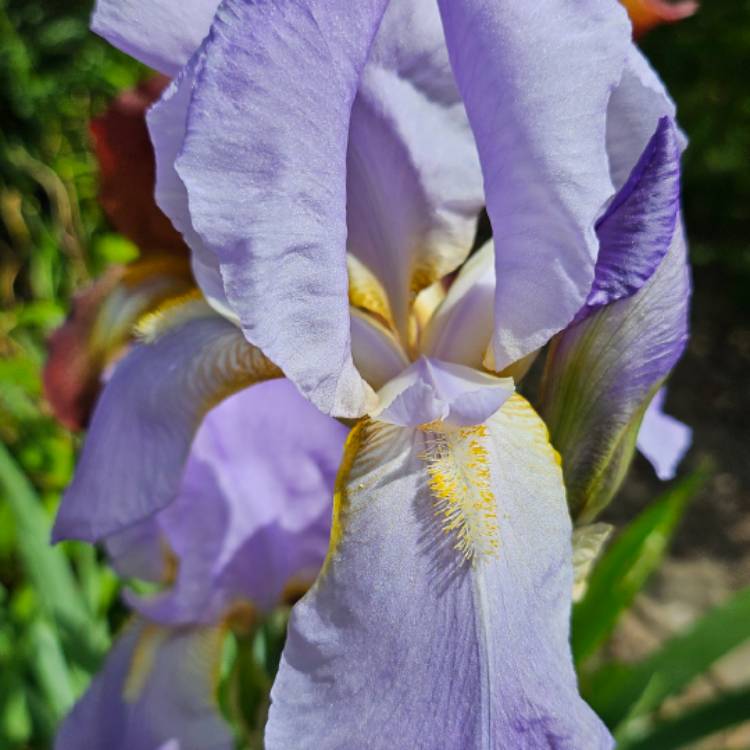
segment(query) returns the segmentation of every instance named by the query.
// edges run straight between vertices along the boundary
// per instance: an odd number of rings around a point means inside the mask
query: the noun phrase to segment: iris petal
[[[373,414],[379,420],[401,426],[416,427],[434,422],[439,422],[458,427],[480,424],[497,411],[513,392],[513,381],[508,378],[502,378],[468,367],[421,356],[417,361],[383,386],[378,393],[380,404]]]
[[[151,334],[156,340],[138,345],[120,362],[100,397],[74,478],[62,501],[54,531],[54,539],[73,537],[93,541],[120,530],[160,510],[174,499],[192,438],[204,414],[226,396],[257,381],[280,376],[280,371],[255,348],[246,342],[237,328],[216,315],[203,303],[191,303],[196,306],[193,318],[161,332],[158,319],[151,324]],[[183,306],[172,313],[175,317],[190,315]]]
[[[120,635],[103,668],[61,726],[55,742],[55,750],[80,750],[84,748],[105,748],[109,750],[152,750],[177,746],[181,750],[231,750],[234,746],[231,730],[221,717],[214,693],[213,676],[218,666],[223,633],[220,628],[192,628],[169,631],[136,619]]]
[[[631,42],[629,24],[623,8],[607,0],[589,0],[573,3],[556,0],[530,3],[492,0],[439,0],[451,60],[477,142],[482,165],[488,210],[493,229],[497,275],[493,348],[495,368],[499,370],[546,343],[550,337],[569,323],[584,301],[592,283],[598,246],[593,225],[612,192],[605,138],[607,106],[611,91],[620,79]]]
[[[623,186],[654,132],[661,118],[667,117],[674,122],[676,109],[663,84],[644,56],[635,46],[630,46],[622,78],[612,92],[607,111],[606,139],[611,178],[617,191]],[[686,142],[685,136],[678,130],[676,134],[679,151],[685,150]]]
[[[235,601],[248,602],[260,610],[270,609],[280,601],[287,585],[309,585],[315,578],[324,558],[329,538],[333,484],[348,428],[323,414],[302,397],[288,380],[280,379],[262,383],[229,397],[207,414],[193,442],[176,501],[145,524],[156,524],[178,565],[174,585],[154,597],[128,596],[128,602],[151,621],[174,625],[218,622]]]
[[[430,100],[415,86],[392,71],[373,64],[367,65],[353,109],[347,164],[347,203],[348,247],[380,280],[388,294],[396,325],[405,341],[408,337],[408,318],[412,301],[418,292],[457,267],[469,253],[476,229],[476,221],[483,202],[480,171],[472,134],[460,103],[448,105]]]
[[[91,22],[92,29],[118,48],[149,66],[167,75],[174,76],[207,34],[219,0],[158,0],[98,0]]]
[[[663,388],[657,392],[646,411],[638,433],[637,448],[651,463],[658,477],[664,481],[674,478],[678,466],[693,441],[691,428],[662,411],[667,389]]]
[[[513,396],[484,429],[472,428],[465,440],[482,444],[490,474],[489,489],[496,507],[498,550],[470,563],[456,548],[455,530],[448,529],[430,485],[441,465],[429,462],[430,434],[366,420],[353,431],[337,486],[334,537],[326,567],[313,588],[294,608],[279,673],[273,691],[265,744],[267,748],[439,748],[462,750],[469,747],[572,750],[610,748],[613,744],[608,732],[578,695],[568,639],[572,578],[571,533],[560,469],[542,423],[520,396]],[[473,533],[483,534],[481,517]]]
[[[316,0],[297,3],[249,3],[227,0],[218,12],[199,65],[188,115],[187,135],[176,168],[188,191],[193,226],[219,261],[227,297],[249,340],[262,349],[322,410],[346,417],[363,413],[373,396],[351,361],[345,254],[346,232],[345,162],[351,109],[365,59],[387,2],[372,0],[356,3]]]

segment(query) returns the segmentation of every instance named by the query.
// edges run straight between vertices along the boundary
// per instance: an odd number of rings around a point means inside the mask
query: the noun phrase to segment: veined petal
[[[513,393],[514,387],[512,379],[502,378],[465,366],[428,358],[423,356],[381,388],[378,393],[380,404],[371,416],[381,421],[405,427],[416,427],[435,422],[443,422],[454,427],[481,424],[494,414]]]
[[[328,545],[334,480],[348,429],[316,409],[285,378],[255,385],[226,399],[207,414],[193,442],[177,497],[169,507],[143,524],[156,523],[178,566],[174,585],[154,597],[127,596],[129,603],[150,620],[170,625],[218,622],[235,601],[247,602],[264,611],[278,604],[286,587],[309,585],[316,578]]]
[[[138,345],[120,362],[99,399],[74,478],[61,503],[53,535],[56,540],[73,537],[91,541],[107,536],[151,515],[169,504],[177,493],[184,463],[195,431],[205,413],[225,397],[255,382],[280,376],[279,370],[256,349],[245,341],[239,329],[217,316],[204,303],[192,302],[193,308],[182,306],[164,314],[184,322],[170,326],[157,318],[149,327],[155,340]]]
[[[594,310],[635,293],[652,275],[668,251],[675,229],[679,207],[680,177],[680,153],[676,129],[669,119],[664,116],[626,183],[616,196],[597,226],[601,249],[596,264],[594,283],[584,306],[578,314],[577,320],[590,315]]]
[[[611,178],[617,191],[624,185],[662,118],[667,117],[674,122],[676,109],[663,84],[646,59],[636,46],[631,44],[622,78],[614,89],[607,108],[606,139]],[[684,150],[687,143],[685,136],[677,129],[677,143],[680,151]]]
[[[661,388],[655,395],[646,411],[638,433],[636,444],[639,451],[650,461],[659,479],[666,480],[674,478],[678,466],[692,442],[692,429],[663,411],[663,406],[666,395],[666,388]]]
[[[187,61],[209,30],[208,29],[220,0],[109,0],[97,0],[91,23],[92,30],[126,53],[155,69],[173,77]]]
[[[221,716],[215,694],[214,676],[219,664],[223,634],[221,628],[194,628],[169,630],[137,620],[129,625],[117,640],[102,670],[62,724],[55,741],[55,750],[80,750],[84,748],[105,748],[109,750],[153,750],[174,747],[184,750],[231,750],[234,746],[231,730]]]
[[[409,81],[402,78],[394,71],[371,64],[366,68],[353,109],[347,163],[347,248],[374,273],[386,290],[396,326],[404,340],[408,340],[409,309],[417,293],[457,267],[468,255],[475,233],[477,217],[483,204],[481,177],[474,141],[461,104],[446,105],[429,99]]]
[[[264,351],[322,410],[342,416],[361,415],[374,396],[357,372],[351,359],[346,263],[346,148],[352,104],[366,57],[387,0],[344,1],[316,0],[279,4],[226,0],[219,9],[199,62],[188,117],[187,135],[176,167],[189,195],[192,223],[209,250],[217,255],[229,303],[240,319],[247,338]]]
[[[429,356],[479,369],[483,366],[485,354],[493,333],[495,286],[494,247],[490,240],[464,264],[443,301],[433,315],[423,335],[421,349]]]
[[[522,398],[514,395],[486,425],[450,433],[427,433],[369,421],[360,423],[350,436],[337,484],[333,542],[325,568],[314,587],[294,608],[280,668],[273,690],[266,736],[266,748],[434,748],[590,749],[613,747],[608,732],[578,695],[568,639],[572,578],[571,533],[560,469],[542,423]],[[465,478],[452,503],[463,521],[452,527],[451,500],[433,493],[443,475],[457,472]],[[460,527],[469,526],[468,544],[481,554],[472,563],[456,547]],[[486,543],[495,534],[497,546]]]
[[[474,133],[482,164],[488,211],[493,227],[497,275],[493,348],[495,368],[499,370],[546,343],[551,336],[567,325],[584,302],[593,281],[598,246],[593,225],[612,192],[606,148],[606,114],[611,91],[620,78],[631,41],[629,24],[623,8],[607,0],[522,2],[479,0],[439,0],[451,60]]]
[[[65,323],[53,333],[48,344],[48,357],[43,374],[45,395],[59,420],[70,429],[82,429],[87,423],[102,384],[103,370],[118,357],[129,340],[133,326],[141,316],[170,298],[184,295],[194,288],[186,260],[180,257],[163,256],[135,262],[126,267],[115,267],[74,298],[71,311]]]
[[[690,283],[683,229],[678,221],[670,250],[648,282],[634,295],[602,308],[558,337],[548,355],[542,390],[542,414],[550,429],[552,442],[562,455],[569,502],[573,515],[583,522],[591,520],[610,500],[616,491],[631,460],[640,423],[649,401],[682,353],[687,338]]]

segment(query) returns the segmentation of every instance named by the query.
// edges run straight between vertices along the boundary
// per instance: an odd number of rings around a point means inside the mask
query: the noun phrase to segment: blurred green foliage
[[[0,748],[47,748],[57,722],[88,683],[125,614],[118,603],[119,582],[90,546],[71,544],[53,548],[47,544],[52,514],[72,471],[78,440],[54,421],[42,397],[41,374],[45,339],[64,317],[73,291],[118,258],[118,248],[97,204],[96,166],[90,150],[88,123],[118,91],[137,83],[146,70],[87,31],[91,0],[0,0]],[[606,663],[600,646],[664,556],[676,526],[700,480],[695,475],[674,486],[618,536],[596,568],[587,597],[575,608],[574,639],[584,692],[629,750],[681,748],[698,738],[748,718],[748,691],[719,696],[714,703],[668,719],[660,714],[660,704],[747,636],[750,615],[750,594],[744,591],[638,665]],[[750,306],[745,290],[750,279],[750,170],[745,169],[750,148],[750,94],[741,69],[750,48],[750,0],[707,0],[696,18],[651,33],[643,47],[678,102],[681,122],[692,142],[684,162],[684,200],[694,262],[724,267],[737,305]],[[222,708],[240,717],[240,736],[254,737],[266,706],[263,689],[278,664],[286,613],[281,611],[250,637],[229,639],[220,692]]]

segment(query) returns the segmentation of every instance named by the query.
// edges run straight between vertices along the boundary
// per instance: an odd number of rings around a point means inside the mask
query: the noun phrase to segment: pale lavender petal
[[[519,2],[512,0],[439,0],[449,52],[479,149],[496,253],[497,285],[495,302],[494,367],[498,370],[539,347],[571,321],[591,289],[598,246],[593,225],[613,191],[606,147],[606,115],[611,91],[621,77],[630,44],[630,26],[623,8],[610,0]]]
[[[174,586],[151,598],[128,597],[130,603],[149,619],[168,624],[215,622],[235,600],[249,601],[264,611],[277,604],[289,583],[312,583],[328,548],[333,485],[348,428],[315,409],[288,380],[281,379],[253,386],[225,400],[207,415],[195,438],[176,501],[155,518],[179,566]]]
[[[186,62],[207,34],[219,0],[112,0],[98,0],[91,21],[92,29],[115,46],[144,63],[173,77]]]
[[[657,75],[637,47],[633,44],[629,49],[627,61],[622,78],[615,88],[609,101],[607,116],[607,149],[613,183],[618,190],[623,186],[655,130],[659,121],[665,116],[674,122],[675,106]],[[685,136],[678,130],[675,135],[680,152],[685,149],[686,143]]]
[[[651,463],[660,480],[669,480],[675,477],[677,469],[692,441],[692,429],[662,410],[667,390],[663,388],[657,392],[646,411],[638,433],[637,448]]]
[[[141,621],[134,621],[119,637],[100,672],[60,727],[55,743],[55,750],[105,749],[110,750],[153,750],[176,747],[180,750],[232,750],[234,744],[231,730],[220,714],[216,698],[214,676],[219,664],[223,634],[222,629],[194,628],[169,631]]]
[[[156,583],[164,581],[169,569],[167,558],[168,551],[163,534],[156,517],[154,516],[107,538],[106,547],[109,559],[117,574],[124,578],[134,578]]]
[[[293,610],[279,672],[272,691],[265,746],[270,750],[313,750],[414,748],[543,750],[601,750],[613,747],[612,737],[578,694],[568,638],[573,573],[570,524],[560,470],[542,423],[524,400],[515,395],[488,423],[485,434],[454,438],[453,449],[433,445],[439,436],[369,421],[356,427],[347,446],[346,469],[340,478],[336,522],[340,533],[317,583]],[[438,473],[453,461],[462,465],[468,476],[482,468],[465,464],[478,460],[489,465],[490,503],[496,505],[499,547],[471,565],[455,547],[456,535],[445,532],[443,512],[431,491],[428,469]],[[483,547],[482,535],[491,529],[473,527],[470,543]],[[481,442],[486,453],[467,450],[472,442]],[[466,499],[469,513],[474,497]]]
[[[396,326],[404,339],[408,338],[409,317],[414,294],[455,269],[468,255],[475,235],[477,218],[484,201],[479,163],[471,131],[460,103],[447,105],[430,99],[410,81],[401,77],[394,71],[371,62],[366,68],[352,112],[347,163],[347,249],[371,270],[386,290]]]
[[[600,249],[596,264],[594,283],[584,306],[577,316],[579,320],[601,307],[634,294],[651,277],[669,249],[675,229],[679,207],[680,189],[680,153],[676,128],[666,116],[660,121],[656,131],[627,181],[597,225]]]
[[[240,319],[247,337],[264,351],[323,410],[341,415],[362,414],[373,395],[356,371],[351,358],[345,253],[346,237],[346,151],[351,108],[367,54],[386,4],[385,0],[367,0],[358,3],[324,0],[278,4],[226,0],[217,14],[199,65],[188,117],[188,133],[176,168],[188,191],[193,226],[219,260],[227,298]]]
[[[390,0],[368,58],[368,65],[387,69],[409,83],[429,100],[445,105],[460,104],[461,97],[456,85],[445,41],[439,9],[435,0]]]
[[[507,378],[500,378],[473,368],[429,358],[423,356],[378,391],[380,403],[373,415],[377,420],[405,427],[416,427],[434,422],[444,422],[455,427],[469,426],[482,423],[498,410],[514,391],[513,381]]]
[[[117,532],[161,510],[176,497],[183,467],[194,434],[205,412],[221,398],[254,382],[279,376],[279,371],[260,352],[245,341],[239,329],[216,315],[203,303],[195,303],[197,317],[166,331],[154,342],[137,345],[118,365],[99,399],[73,480],[61,503],[53,534],[54,539],[77,538],[93,541]]]
[[[549,353],[543,382],[542,414],[550,429],[552,442],[561,453],[571,509],[580,522],[590,521],[612,498],[624,476],[633,454],[639,425],[652,395],[669,373],[684,349],[687,337],[690,282],[683,228],[679,219],[670,250],[648,282],[634,295],[601,308],[584,320],[566,330],[554,343]]]

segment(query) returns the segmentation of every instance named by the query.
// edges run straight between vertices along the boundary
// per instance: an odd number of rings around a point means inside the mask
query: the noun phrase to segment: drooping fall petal
[[[234,743],[230,728],[221,716],[215,693],[214,675],[219,665],[223,632],[221,628],[189,628],[170,630],[139,620],[129,623],[114,645],[101,672],[96,676],[86,692],[60,726],[55,742],[55,750],[80,750],[84,748],[118,750],[232,750]]]
[[[365,421],[350,436],[337,487],[333,537],[329,557],[315,586],[294,608],[279,673],[274,684],[265,747],[329,750],[345,747],[390,748],[512,748],[519,750],[599,750],[614,745],[609,733],[579,696],[567,638],[573,576],[570,524],[559,467],[541,421],[522,398],[514,395],[486,425],[463,431],[431,433]],[[446,481],[464,471],[465,483],[452,497],[438,494]]]
[[[123,529],[157,512],[174,500],[193,436],[206,412],[225,397],[255,382],[280,376],[278,369],[244,339],[239,329],[218,316],[202,302],[195,301],[170,310],[155,322],[154,340],[136,345],[118,365],[99,399],[73,480],[62,500],[53,534],[56,540],[71,537],[94,541]]]
[[[174,625],[218,622],[234,602],[244,602],[259,610],[269,610],[279,602],[289,585],[303,590],[315,579],[327,549],[330,527],[333,484],[348,429],[316,409],[298,393],[288,380],[278,379],[249,387],[225,400],[207,414],[193,442],[176,499],[164,511],[123,533],[131,544],[119,544],[117,536],[107,544],[116,565],[119,557],[133,556],[132,547],[139,544],[158,549],[167,549],[177,565],[175,579],[163,592],[150,596],[128,595],[128,603],[151,621]],[[133,540],[133,528],[157,529],[157,539]]]

